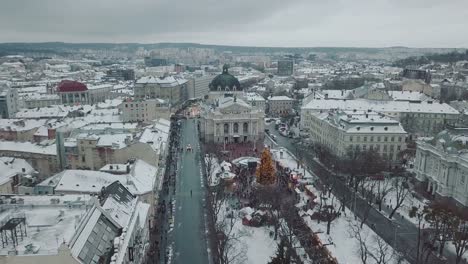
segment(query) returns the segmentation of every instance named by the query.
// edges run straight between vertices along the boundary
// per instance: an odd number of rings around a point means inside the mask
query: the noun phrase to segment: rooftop
[[[157,168],[141,160],[136,160],[134,164],[131,168],[129,174],[113,174],[101,171],[79,170],[65,170],[49,178],[38,184],[41,186],[55,186],[55,191],[58,193],[99,193],[101,189],[116,181],[118,181],[128,189],[133,195],[139,195],[151,192],[155,183]]]
[[[18,239],[18,245],[14,248],[11,242],[4,248],[0,248],[0,255],[7,255],[11,251],[16,249],[19,255],[40,254],[44,255],[57,254],[58,249],[62,242],[69,243],[72,237],[75,232],[75,228],[87,210],[85,204],[89,197],[66,196],[16,196],[17,201],[21,198],[25,204],[15,204],[15,207],[11,207],[7,204],[0,205],[0,225],[3,226],[10,218],[25,218],[27,231],[27,235],[22,240]],[[69,207],[70,202],[75,205]],[[32,205],[42,205],[40,206],[30,206]]]
[[[6,151],[23,152],[41,154],[47,155],[51,155],[55,156],[56,154],[56,145],[54,144],[42,145],[39,143],[24,142],[8,141],[0,141],[0,151]]]
[[[301,108],[304,110],[319,110],[332,109],[365,111],[370,110],[378,112],[411,113],[432,113],[455,114],[459,114],[459,112],[447,104],[446,103],[428,102],[414,103],[406,101],[375,101],[362,99],[350,100],[334,100],[314,99]]]
[[[68,80],[63,80],[58,84],[57,89],[58,92],[78,92],[87,91],[88,89],[86,85],[82,83],[76,81]]]

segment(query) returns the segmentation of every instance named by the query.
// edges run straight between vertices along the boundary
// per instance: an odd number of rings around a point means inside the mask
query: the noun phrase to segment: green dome
[[[222,74],[219,75],[214,78],[209,85],[209,87],[211,91],[241,91],[241,88],[240,83],[237,78],[232,75],[228,73],[228,65],[224,65]]]

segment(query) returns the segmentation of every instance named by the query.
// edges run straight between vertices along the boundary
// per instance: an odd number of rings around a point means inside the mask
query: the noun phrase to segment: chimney
[[[325,94],[325,99],[328,99],[328,93]]]
[[[127,164],[126,169],[127,174],[130,173],[130,166],[131,165]]]

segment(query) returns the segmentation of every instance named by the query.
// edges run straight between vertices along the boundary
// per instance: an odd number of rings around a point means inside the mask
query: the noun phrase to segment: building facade
[[[0,117],[3,118],[14,118],[16,113],[18,110],[18,93],[16,89],[10,88],[6,86],[2,87],[0,87]]]
[[[212,75],[204,75],[202,76],[197,76],[188,78],[187,88],[188,90],[188,98],[198,98],[202,99],[206,97],[209,93],[210,92],[209,85],[214,78],[216,76]]]
[[[189,98],[188,95],[187,80],[181,78],[177,78],[172,76],[160,78],[151,76],[141,78],[137,81],[134,87],[134,94],[135,98],[140,100],[147,99],[154,99],[158,98],[164,100],[173,105],[181,103]]]
[[[468,136],[467,138],[468,129],[452,129],[444,130],[432,139],[426,139],[418,140],[417,145],[416,156],[414,164],[414,170],[416,174],[416,178],[427,192],[437,198],[445,199],[458,205],[468,206],[468,156],[465,154],[468,148],[467,144]]]
[[[228,97],[223,99],[219,99],[218,105],[214,108],[205,109],[200,120],[200,128],[202,140],[206,142],[218,144],[231,143],[256,142],[264,138],[264,112],[253,107],[246,103],[242,100],[235,97]]]
[[[160,118],[169,119],[171,114],[171,110],[169,105],[163,100],[159,99],[149,99],[145,100],[127,100],[122,103],[119,107],[120,112],[121,116],[123,122],[149,122],[156,119]]]
[[[53,105],[60,105],[61,103],[61,99],[59,95],[55,94],[33,94],[35,95],[26,96],[22,97],[23,107],[28,108],[38,108],[47,107]]]
[[[293,74],[294,72],[294,61],[292,60],[279,60],[278,63],[278,67],[277,74],[280,76],[289,76]]]
[[[293,113],[294,102],[295,100],[287,96],[275,96],[268,98],[268,114],[271,116],[276,117],[287,116]]]
[[[67,105],[86,104],[90,105],[101,102],[111,98],[112,85],[107,85],[107,84],[92,86],[89,87],[82,83],[76,81],[64,80],[58,84],[56,92],[61,99],[61,103]]]
[[[406,142],[407,134],[399,122],[374,112],[369,112],[337,111],[332,110],[328,111],[318,112],[308,116],[302,121],[307,124],[309,134],[313,141],[327,146],[333,153],[340,157],[345,157],[349,150],[357,150],[362,151],[373,150],[380,154],[389,164],[398,164],[398,153],[406,149]]]
[[[407,101],[375,101],[362,99],[350,100],[337,100],[313,99],[301,108],[301,123],[303,129],[308,129],[308,124],[302,121],[307,120],[308,116],[321,111],[327,111],[333,109],[337,109],[345,111],[372,111],[383,114],[395,120],[400,121],[404,128],[410,135],[421,136],[428,136],[435,135],[447,126],[456,124],[460,117],[460,113],[452,107],[447,104],[430,101],[415,103]]]

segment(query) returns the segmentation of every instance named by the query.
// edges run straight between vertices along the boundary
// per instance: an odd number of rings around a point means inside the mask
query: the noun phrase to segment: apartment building
[[[362,151],[371,150],[375,150],[388,162],[394,164],[398,163],[398,153],[406,149],[406,140],[407,134],[399,122],[374,112],[356,111],[339,111],[331,110],[327,111],[317,112],[307,116],[303,121],[309,129],[310,136],[313,141],[327,146],[332,152],[341,157],[345,157],[349,149],[353,149]]]

